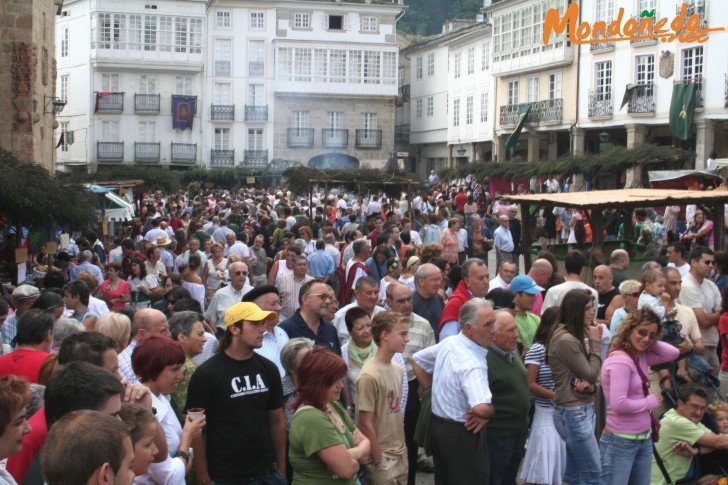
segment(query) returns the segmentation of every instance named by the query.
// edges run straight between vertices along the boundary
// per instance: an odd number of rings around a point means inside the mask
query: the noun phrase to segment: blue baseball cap
[[[522,292],[534,295],[544,290],[544,288],[538,286],[532,278],[526,275],[518,275],[511,281],[509,289],[515,293],[520,293]]]

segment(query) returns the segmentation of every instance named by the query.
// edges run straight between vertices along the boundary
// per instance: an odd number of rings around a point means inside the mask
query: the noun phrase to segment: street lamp
[[[600,140],[599,151],[601,154],[614,148],[614,144],[610,142],[610,134],[607,132],[602,132],[598,134]]]
[[[63,110],[67,103],[60,98],[51,96],[44,95],[45,103],[44,114],[53,114],[57,115]]]

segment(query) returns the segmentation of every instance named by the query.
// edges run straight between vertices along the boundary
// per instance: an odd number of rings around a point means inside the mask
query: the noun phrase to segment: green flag
[[[636,84],[628,83],[630,84],[627,84],[620,108],[620,110],[627,104],[630,102],[638,85]]]
[[[506,142],[506,149],[509,156],[512,156],[518,143],[521,132],[525,124],[528,115],[534,103],[524,103],[519,106],[518,113],[518,121],[514,130]]]
[[[673,86],[673,90],[670,108],[669,127],[674,136],[682,140],[687,140],[691,134],[692,122],[694,111],[696,83],[691,82],[689,83],[679,83]]]

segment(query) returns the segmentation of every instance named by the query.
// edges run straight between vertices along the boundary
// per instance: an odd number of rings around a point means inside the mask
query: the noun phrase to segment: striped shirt
[[[524,360],[524,365],[535,365],[539,366],[538,373],[536,380],[537,384],[549,390],[555,390],[555,384],[550,366],[546,362],[546,347],[540,343],[533,343],[526,354]],[[553,407],[553,400],[535,395],[535,400],[536,404],[543,407]]]
[[[304,283],[314,279],[311,275],[305,275],[303,279],[299,281],[296,280],[292,272],[279,277],[275,280],[275,286],[278,288],[280,297],[282,310],[281,313],[281,320],[291,317],[300,306],[299,299],[300,290]]]
[[[435,345],[436,341],[433,329],[427,320],[412,312],[409,318],[409,329],[408,336],[409,340],[402,355],[404,359],[407,376],[407,382],[416,379],[411,362],[411,357],[417,352],[421,350]]]
[[[273,362],[278,368],[281,377],[285,376],[286,372],[281,362],[280,355],[283,346],[290,340],[288,334],[282,329],[275,325],[272,332],[266,331],[263,335],[262,347],[254,349],[255,352]]]
[[[487,350],[460,333],[453,337],[443,340],[438,344],[420,351],[413,356],[416,362],[425,372],[433,374],[432,397],[432,412],[439,417],[464,423],[467,419],[467,411],[479,404],[490,404],[492,400],[488,379],[488,371],[486,359]]]

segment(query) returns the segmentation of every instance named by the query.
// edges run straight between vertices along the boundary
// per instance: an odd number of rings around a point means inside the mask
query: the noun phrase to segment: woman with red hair
[[[30,433],[31,429],[26,419],[26,407],[30,399],[30,390],[28,381],[23,377],[8,375],[0,379],[0,460],[4,460],[20,451],[22,447],[22,440],[25,435]],[[16,481],[4,467],[0,470],[0,484],[15,485]]]
[[[132,354],[131,362],[134,371],[141,383],[148,387],[152,394],[152,405],[156,413],[156,418],[164,430],[168,452],[167,456],[156,457],[156,462],[150,466],[147,474],[137,478],[134,483],[143,484],[174,484],[185,483],[185,475],[191,469],[190,447],[193,439],[199,436],[206,422],[204,416],[193,421],[187,416],[182,427],[169,401],[165,396],[171,394],[182,379],[182,365],[187,358],[182,344],[167,337],[156,334],[150,334],[142,340]]]
[[[293,469],[293,484],[355,484],[360,465],[368,460],[370,453],[370,442],[357,428],[343,407],[339,404],[340,394],[344,386],[343,380],[347,373],[347,367],[343,359],[326,348],[320,347],[308,352],[302,360],[298,368],[297,397],[293,405],[298,408],[291,421],[289,437],[289,456]]]

